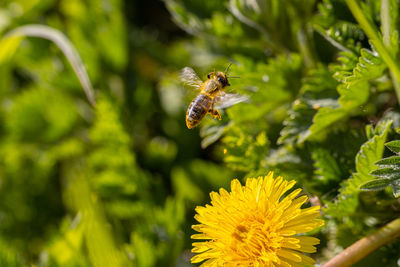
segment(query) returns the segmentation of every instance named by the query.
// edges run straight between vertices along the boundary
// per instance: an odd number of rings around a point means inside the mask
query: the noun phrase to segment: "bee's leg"
[[[210,113],[212,117],[216,119],[221,120],[221,117],[219,112],[217,111],[219,110],[214,109],[215,98],[212,103],[211,107],[208,112]]]
[[[221,117],[219,112],[215,109],[208,111],[210,112],[212,117],[216,119],[221,120]]]

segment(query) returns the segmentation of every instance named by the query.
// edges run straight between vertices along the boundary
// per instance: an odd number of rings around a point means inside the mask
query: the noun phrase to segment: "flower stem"
[[[378,230],[374,233],[366,237],[359,240],[324,264],[321,266],[326,267],[330,267],[339,266],[344,267],[349,266],[357,262],[371,253],[382,246],[394,240],[400,236],[400,218],[394,220]]]
[[[396,61],[393,58],[390,53],[386,48],[384,44],[380,38],[377,31],[374,27],[368,20],[365,16],[355,0],[346,0],[347,5],[355,18],[358,22],[361,27],[368,37],[371,43],[375,48],[387,65],[389,69],[395,78],[394,83],[400,80],[400,68]],[[400,86],[394,85],[398,100],[400,103]]]

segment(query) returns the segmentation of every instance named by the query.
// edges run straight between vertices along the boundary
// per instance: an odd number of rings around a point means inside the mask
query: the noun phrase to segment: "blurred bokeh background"
[[[356,172],[355,159],[363,142],[378,142],[381,155],[389,126],[383,123],[375,129],[364,127],[370,123],[374,125],[391,110],[395,125],[399,125],[395,96],[383,62],[377,55],[342,0],[313,1],[309,0],[271,1],[233,0],[228,1],[180,0],[0,0],[0,266],[190,266],[192,226],[196,207],[209,202],[209,192],[229,187],[231,179],[260,176],[272,170],[288,179],[295,179],[308,195],[318,197],[316,203],[329,204],[335,200],[342,182]],[[374,195],[360,195],[355,185],[349,192],[353,204],[338,208],[332,203],[327,227],[316,235],[322,240],[316,259],[326,260],[379,225],[399,215],[399,205],[388,192]],[[192,67],[203,80],[212,69],[223,70],[232,62],[230,73],[241,78],[230,80],[232,92],[248,95],[251,103],[241,103],[223,111],[221,122],[206,117],[200,127],[190,130],[185,125],[186,108],[196,93],[179,82],[179,70],[186,66]],[[46,39],[34,37],[7,39],[12,31],[29,24],[47,25],[65,35],[78,52],[95,90],[96,106],[90,104],[70,63],[57,45]],[[336,89],[354,71],[353,81],[362,81],[367,93],[357,93],[345,99],[351,104],[341,109],[343,91]],[[370,264],[395,261],[398,243],[367,260]],[[362,6],[367,15],[379,24],[379,0]],[[331,109],[333,115],[317,125],[312,119],[321,107]]]

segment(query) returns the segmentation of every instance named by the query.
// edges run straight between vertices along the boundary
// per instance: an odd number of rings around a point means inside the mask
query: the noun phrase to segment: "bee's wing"
[[[221,109],[226,108],[241,102],[249,102],[249,97],[245,95],[220,92],[219,95],[216,96],[215,101],[215,108],[217,109]]]
[[[181,70],[180,76],[183,83],[189,86],[191,86],[197,89],[201,86],[202,82],[202,81],[197,75],[193,69],[189,67],[186,67]]]

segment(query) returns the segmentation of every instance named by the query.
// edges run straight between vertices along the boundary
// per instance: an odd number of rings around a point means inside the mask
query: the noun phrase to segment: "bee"
[[[223,91],[229,86],[230,86],[227,74],[229,69],[232,64],[230,64],[224,72],[215,72],[215,70],[207,75],[207,80],[203,82],[197,75],[192,68],[186,67],[181,71],[181,78],[184,83],[193,87],[200,91],[190,104],[187,110],[186,117],[186,124],[189,129],[196,127],[208,112],[215,119],[221,120],[221,115],[217,109],[225,108],[240,102],[246,101],[248,97],[237,94],[230,94]],[[230,78],[239,78],[231,76]]]

